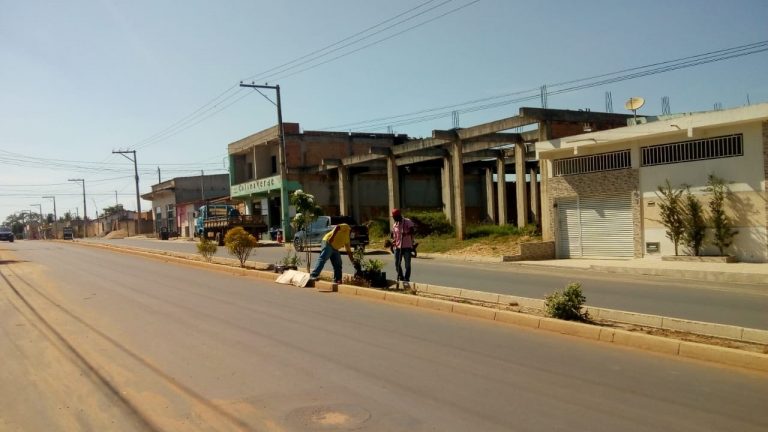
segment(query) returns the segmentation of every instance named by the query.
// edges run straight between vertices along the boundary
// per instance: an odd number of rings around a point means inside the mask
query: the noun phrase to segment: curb
[[[543,317],[427,297],[322,281],[316,281],[315,290],[322,292],[337,292],[344,295],[356,296],[450,313],[529,328],[542,330],[659,353],[749,369],[768,373],[768,354],[761,354],[740,350],[667,338],[629,331]],[[193,260],[163,252],[155,253],[137,248],[114,247],[110,245],[78,242],[76,244],[134,254],[190,266],[196,266],[241,276],[274,281],[277,275],[270,271],[236,267]],[[506,302],[530,307],[541,300],[429,285],[414,284],[414,288],[437,295],[445,295],[458,292],[459,297],[465,292],[468,300],[474,297],[492,299],[497,295],[499,304]],[[768,331],[742,328],[741,335],[761,339],[765,344],[768,339]],[[642,316],[644,315],[604,309],[611,312]],[[708,323],[698,323],[712,326],[731,327]],[[671,321],[686,321],[663,317],[658,317]],[[587,310],[603,311],[599,307]]]
[[[729,272],[715,272],[696,270],[674,269],[645,268],[627,267],[619,267],[595,265],[590,265],[590,270],[615,274],[630,274],[680,278],[690,280],[714,282],[742,283],[753,284],[768,284],[768,275],[747,273]]]

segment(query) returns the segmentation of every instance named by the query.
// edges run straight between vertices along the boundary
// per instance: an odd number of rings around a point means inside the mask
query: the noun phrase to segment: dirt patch
[[[105,236],[106,239],[122,239],[127,238],[128,234],[126,230],[114,230],[116,231],[112,231]]]

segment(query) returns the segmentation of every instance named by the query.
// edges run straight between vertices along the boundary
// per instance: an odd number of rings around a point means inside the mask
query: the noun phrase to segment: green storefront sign
[[[280,175],[259,179],[244,183],[230,186],[230,196],[235,197],[265,194],[270,191],[279,190],[282,184]],[[301,188],[298,182],[289,180],[287,183],[287,187],[289,191]]]

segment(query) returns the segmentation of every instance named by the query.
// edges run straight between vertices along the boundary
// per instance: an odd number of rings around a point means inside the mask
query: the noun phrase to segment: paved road
[[[546,269],[531,269],[507,263],[474,263],[429,259],[414,260],[414,281],[536,298],[541,298],[557,289],[561,289],[571,281],[581,281],[589,305],[614,309],[762,329],[768,329],[768,290],[765,286],[691,281],[647,276],[615,275],[582,270]],[[115,244],[192,253],[196,253],[194,242],[128,239],[107,241]],[[254,260],[275,264],[286,252],[281,247],[263,247],[254,252]],[[385,269],[390,277],[395,274],[392,255],[375,255],[386,263]],[[351,268],[344,259],[345,268]]]
[[[419,431],[589,430],[594,431],[720,430],[761,431],[768,429],[768,376],[548,333],[369,300],[290,287],[137,257],[59,243],[21,242],[0,246],[0,325],[0,347],[13,346],[15,350],[3,351],[5,365],[0,374],[0,430],[237,430],[288,431],[311,430]],[[43,357],[21,355],[42,349],[39,343],[57,345]],[[56,391],[34,391],[54,387]]]

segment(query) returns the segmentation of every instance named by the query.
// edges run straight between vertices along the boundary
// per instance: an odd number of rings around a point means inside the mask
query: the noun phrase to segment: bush
[[[714,233],[714,244],[719,250],[720,256],[725,255],[725,250],[730,247],[733,241],[733,237],[738,234],[738,230],[734,230],[732,221],[725,211],[725,202],[727,197],[730,192],[725,180],[714,175],[715,174],[709,174],[707,192],[713,194],[709,202],[710,220]]]
[[[548,316],[559,319],[575,321],[588,321],[589,317],[587,312],[582,312],[582,307],[586,301],[586,297],[582,294],[581,284],[577,282],[572,282],[565,288],[563,292],[556,291],[552,294],[545,297],[545,309]]]
[[[204,237],[201,237],[199,242],[196,244],[198,253],[208,262],[211,262],[218,249],[217,242],[211,241]]]
[[[696,197],[690,191],[689,187],[686,186],[686,194],[683,201],[684,219],[684,230],[682,239],[689,251],[694,256],[699,256],[706,232],[706,224],[703,206]]]
[[[416,226],[416,237],[425,237],[431,235],[453,234],[454,230],[453,226],[448,221],[445,215],[442,211],[422,211],[410,212],[403,209],[403,215],[413,221]]]
[[[365,223],[368,228],[369,232],[369,240],[374,241],[388,238],[390,233],[389,220],[380,218],[378,219],[373,219]]]
[[[666,236],[674,243],[675,256],[679,255],[679,244],[683,236],[685,230],[684,215],[682,190],[674,190],[667,178],[665,186],[658,186],[656,194],[659,199],[659,211],[661,219],[660,221],[666,229]]]
[[[224,241],[226,246],[231,254],[235,255],[239,259],[241,267],[245,267],[245,263],[253,249],[258,246],[258,242],[256,238],[246,231],[241,227],[235,227],[226,232]]]

